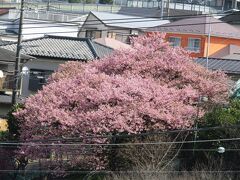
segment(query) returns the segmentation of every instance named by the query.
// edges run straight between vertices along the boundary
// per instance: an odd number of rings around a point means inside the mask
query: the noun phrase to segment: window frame
[[[190,37],[189,39],[188,37],[188,41],[187,50],[191,51],[195,53],[199,53],[201,50],[201,38],[194,38]],[[196,47],[191,47],[189,46],[190,44],[190,40],[199,40],[199,48],[197,49],[194,48]]]
[[[34,92],[38,92],[36,91],[41,90],[43,85],[45,85],[49,77],[54,71],[52,70],[42,69],[38,69],[32,68],[28,71],[30,72],[29,75],[28,90]],[[36,87],[33,85],[37,85]],[[34,84],[35,83],[37,84]]]
[[[173,36],[169,36],[168,39],[168,41],[172,47],[181,47],[182,43],[182,38],[180,37]],[[174,42],[170,42],[170,38],[173,38],[181,40],[179,42],[181,43],[177,46],[173,45]]]
[[[95,39],[103,37],[102,36],[102,30],[90,29],[86,30],[86,32],[85,37],[88,38]],[[96,37],[96,32],[99,32],[100,33],[100,37]],[[88,36],[89,33],[90,36]]]
[[[107,34],[108,39],[109,38],[116,39],[116,34],[118,33],[111,31],[110,30]]]

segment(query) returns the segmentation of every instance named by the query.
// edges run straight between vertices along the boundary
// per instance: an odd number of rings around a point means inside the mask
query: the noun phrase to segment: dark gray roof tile
[[[0,61],[3,62],[10,63],[14,63],[16,60],[16,53],[15,51],[11,51],[6,49],[0,48]],[[21,55],[21,60],[24,61],[32,59],[36,59],[35,58],[27,55]]]
[[[104,56],[110,52],[112,52],[111,48],[105,46],[100,48],[95,48],[97,52],[95,52],[94,48],[91,48],[89,44],[90,39],[84,38],[83,38],[61,37],[59,36],[44,36],[46,37],[35,39],[27,40],[22,42],[23,47],[20,53],[24,54],[39,57],[45,57],[62,59],[73,60],[89,60],[97,58],[95,54],[100,54],[99,58]],[[6,50],[16,51],[16,43],[1,46],[1,48],[8,49]]]
[[[225,59],[209,58],[208,61],[208,68],[212,70],[221,70],[227,73],[232,74],[240,74],[240,60]],[[207,59],[205,58],[198,58],[194,60],[196,61],[195,62],[205,67],[207,66]]]

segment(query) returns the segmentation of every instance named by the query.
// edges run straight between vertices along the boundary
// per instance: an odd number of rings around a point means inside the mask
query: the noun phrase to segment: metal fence
[[[52,3],[49,5],[46,3],[29,3],[29,2],[25,4],[25,8],[30,9],[40,10],[49,9],[54,11],[58,11],[72,13],[87,13],[91,11],[114,12],[112,13],[118,12],[121,8],[122,7],[128,7],[149,8],[154,8],[159,7],[159,5],[161,1],[140,1],[134,0],[130,1],[120,0],[115,0],[113,4],[112,5],[93,3],[88,4],[86,3]],[[166,8],[167,6],[171,9],[184,10],[195,11],[199,11],[208,13],[211,12],[215,12],[222,9],[222,7],[221,6],[217,6],[211,7],[207,5],[203,5],[191,3],[179,2],[178,1],[172,2],[166,2],[165,0],[164,5]],[[16,7],[17,9],[21,8],[19,3],[2,3],[1,2],[0,7]]]

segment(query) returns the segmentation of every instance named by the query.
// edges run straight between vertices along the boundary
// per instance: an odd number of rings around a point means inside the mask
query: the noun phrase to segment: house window
[[[189,38],[188,41],[188,48],[187,49],[191,51],[198,52],[200,51],[200,39],[196,38]]]
[[[177,37],[169,37],[169,41],[171,45],[171,46],[176,47],[182,46],[181,45],[181,38]]]
[[[30,68],[29,84],[28,90],[29,89],[31,91],[37,91],[41,89],[44,84],[46,84],[48,78],[52,73],[54,71],[47,70],[31,69]]]
[[[111,38],[116,39],[116,33],[114,32],[108,32],[108,38]]]
[[[86,37],[94,39],[99,38],[101,38],[102,34],[102,31],[98,30],[87,30],[86,33]]]

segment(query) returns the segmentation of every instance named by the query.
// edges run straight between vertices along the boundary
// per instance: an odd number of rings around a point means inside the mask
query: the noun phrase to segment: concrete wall
[[[26,67],[30,70],[33,69],[43,70],[47,70],[56,71],[60,64],[62,64],[66,62],[66,61],[57,60],[47,59],[38,59],[30,61],[23,65]],[[25,97],[30,96],[28,95],[33,94],[36,92],[31,92],[29,89],[29,79],[30,75],[28,74],[22,76],[21,93],[22,96]]]
[[[222,38],[224,37],[211,37],[210,40],[209,57],[210,56],[216,53],[222,49],[226,47],[231,44],[234,45],[240,46],[240,39]],[[205,51],[204,56],[206,56],[207,52],[207,40],[205,46]]]

